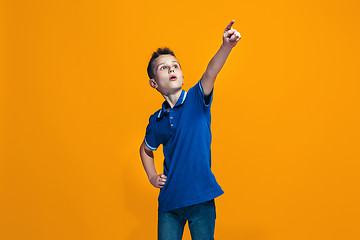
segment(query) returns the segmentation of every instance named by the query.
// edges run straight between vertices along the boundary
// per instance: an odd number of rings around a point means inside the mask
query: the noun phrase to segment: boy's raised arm
[[[224,64],[233,47],[235,47],[237,43],[241,38],[241,34],[231,27],[234,24],[235,20],[232,20],[228,25],[225,30],[223,36],[223,42],[220,48],[210,61],[208,65],[206,70],[201,79],[201,83],[205,96],[210,94],[214,86],[215,80],[217,76]]]

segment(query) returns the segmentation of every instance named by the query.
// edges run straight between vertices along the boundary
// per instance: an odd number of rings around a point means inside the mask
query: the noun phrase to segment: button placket
[[[172,117],[173,113],[172,109],[171,108],[169,114],[170,118],[169,116],[170,126],[173,127],[174,127],[173,116]]]

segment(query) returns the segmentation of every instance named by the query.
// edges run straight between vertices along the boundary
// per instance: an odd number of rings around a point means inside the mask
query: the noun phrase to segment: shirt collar
[[[176,107],[182,105],[184,103],[187,93],[185,90],[182,90],[182,92],[174,107]],[[157,117],[160,118],[162,117],[165,112],[167,112],[166,109],[166,108],[170,108],[170,107],[166,100],[162,105],[162,108],[159,113]]]

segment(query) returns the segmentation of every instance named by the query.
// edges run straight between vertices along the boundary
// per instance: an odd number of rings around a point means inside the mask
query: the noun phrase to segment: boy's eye
[[[159,69],[162,70],[163,70],[167,67],[163,66]]]
[[[174,65],[174,68],[178,68],[178,66],[176,65]]]

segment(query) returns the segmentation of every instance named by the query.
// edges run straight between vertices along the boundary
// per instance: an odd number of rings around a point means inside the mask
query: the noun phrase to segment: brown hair
[[[156,52],[153,52],[152,56],[150,60],[147,68],[147,72],[150,79],[153,79],[155,76],[153,69],[153,63],[155,60],[157,58],[162,55],[168,55],[168,54],[173,56],[176,57],[173,51],[166,47],[164,48],[158,48]]]

